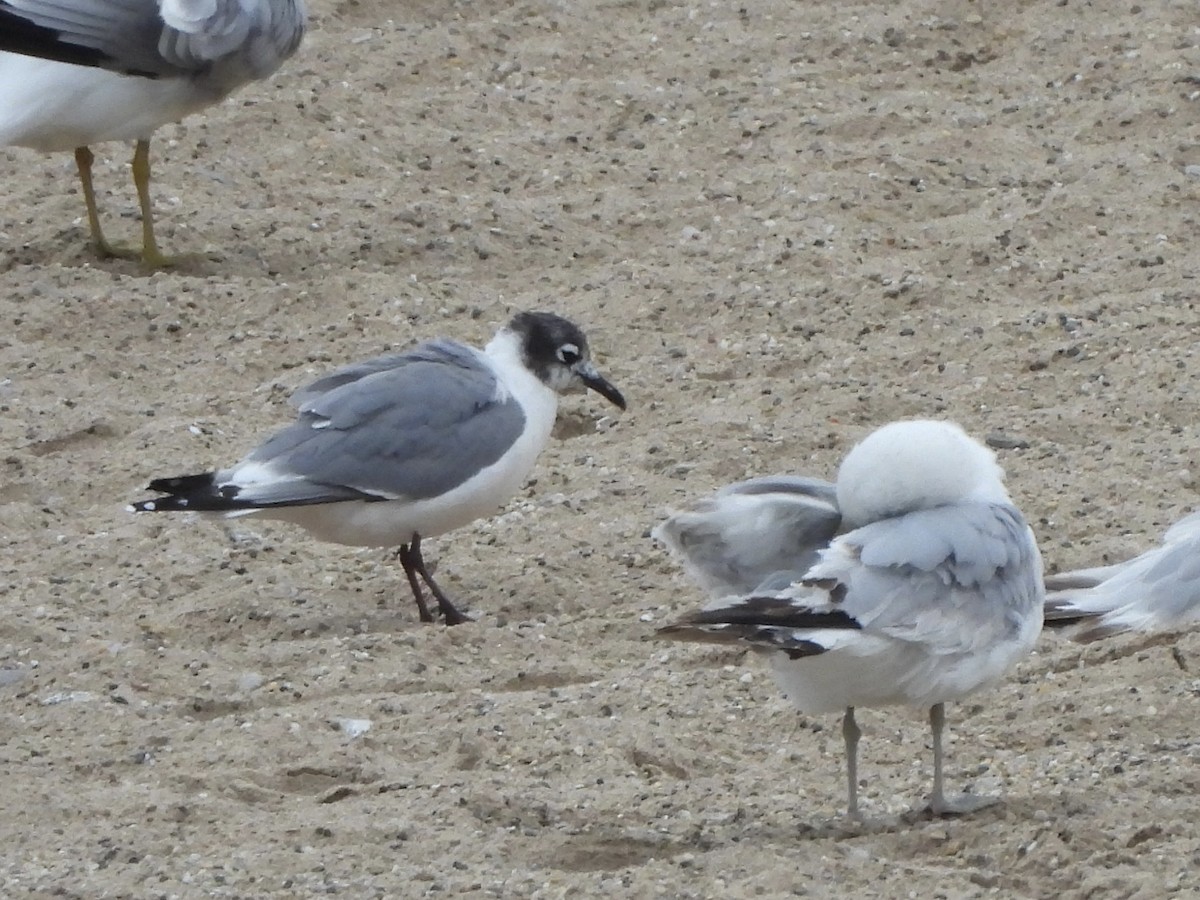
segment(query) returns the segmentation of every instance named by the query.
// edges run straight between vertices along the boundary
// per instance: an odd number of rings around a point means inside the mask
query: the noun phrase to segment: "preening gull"
[[[167,495],[135,503],[134,512],[197,511],[233,517],[254,515],[297,523],[321,540],[365,547],[396,546],[423,621],[434,621],[422,592],[421,581],[431,590],[447,625],[467,620],[429,575],[421,555],[421,538],[442,534],[495,512],[524,482],[552,431],[560,391],[590,388],[624,410],[624,396],[594,368],[585,334],[573,323],[551,313],[521,312],[481,350],[452,340],[428,341],[402,353],[378,357],[339,369],[298,390],[291,399],[298,412],[296,422],[273,435],[236,465],[213,472],[155,479],[148,488]]]
[[[994,454],[951,422],[901,421],[881,427],[850,451],[839,468],[835,491],[840,523],[826,510],[815,520],[825,522],[823,538],[806,515],[796,534],[763,534],[767,546],[794,546],[798,560],[815,553],[818,559],[785,587],[777,575],[768,576],[767,589],[717,599],[658,631],[659,636],[681,640],[745,644],[768,656],[773,675],[787,697],[801,712],[811,714],[844,710],[843,731],[847,754],[848,814],[858,817],[857,746],[860,734],[854,707],[901,704],[928,709],[933,740],[934,776],[930,807],[936,815],[967,812],[992,801],[975,796],[947,797],[944,791],[942,737],[945,705],[997,682],[1032,648],[1042,627],[1042,564],[1033,533],[1007,493]],[[768,567],[787,571],[773,558]],[[752,544],[743,534],[738,546]],[[819,536],[809,545],[806,533]]]
[[[1046,578],[1046,623],[1048,627],[1069,627],[1069,636],[1082,643],[1124,632],[1158,632],[1184,629],[1200,622],[1200,513],[1193,513],[1176,523],[1166,532],[1160,545],[1132,559],[1113,565],[1060,573]]]
[[[299,46],[307,20],[303,0],[47,0],[0,0],[0,141],[0,145],[28,147],[45,152],[74,151],[93,242],[101,255],[139,258],[151,268],[172,262],[157,248],[150,196],[149,138],[156,129],[221,101],[242,85],[271,75]],[[115,248],[103,236],[93,185],[91,143],[136,140],[132,171],[142,216],[142,250]]]

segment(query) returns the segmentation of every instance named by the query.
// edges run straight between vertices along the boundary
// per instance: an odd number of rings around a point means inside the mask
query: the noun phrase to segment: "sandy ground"
[[[1197,499],[1197,282],[1200,62],[1194,0],[862,3],[482,2],[317,1],[307,46],[274,79],[157,136],[154,191],[163,246],[199,256],[177,270],[152,274],[90,255],[71,157],[0,150],[0,414],[0,662],[3,890],[10,897],[512,896],[1200,897],[1198,634],[1148,648],[1123,638],[1082,650],[1050,635],[1002,687],[951,709],[951,783],[1006,796],[1005,804],[964,819],[934,822],[914,814],[930,784],[929,737],[917,711],[863,711],[864,827],[847,826],[838,721],[791,712],[756,659],[721,649],[646,642],[655,625],[701,600],[647,534],[668,508],[735,478],[783,470],[831,476],[841,455],[873,426],[902,416],[945,416],[1011,446],[999,455],[1052,570],[1119,558],[1148,546]],[[444,582],[480,619],[459,629],[421,626],[391,554],[320,545],[291,528],[128,516],[147,478],[229,462],[287,416],[286,392],[335,365],[438,334],[483,341],[517,308],[554,308],[587,326],[603,368],[631,399],[623,416],[593,397],[565,400],[560,435],[504,514],[430,544]],[[98,177],[110,236],[132,238],[138,226],[125,146],[102,145]]]

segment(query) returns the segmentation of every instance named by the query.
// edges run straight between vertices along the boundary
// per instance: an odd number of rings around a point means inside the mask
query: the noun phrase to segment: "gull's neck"
[[[514,371],[532,375],[524,360],[519,336],[509,329],[505,328],[497,332],[494,336],[485,346],[483,351],[495,368],[506,373]]]
[[[531,370],[524,355],[520,336],[507,327],[497,332],[484,348],[483,352],[496,372],[500,382],[522,400],[541,394],[549,394],[557,398],[555,391]]]
[[[537,453],[548,439],[557,414],[558,394],[529,368],[524,357],[521,338],[507,327],[497,332],[484,348],[482,354],[493,368],[497,381],[497,400],[510,395],[523,409],[527,418],[527,436],[521,440],[529,440]]]

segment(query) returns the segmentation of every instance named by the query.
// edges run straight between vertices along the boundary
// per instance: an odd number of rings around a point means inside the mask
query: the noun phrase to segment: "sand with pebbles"
[[[1200,185],[1200,40],[1192,1],[1126,2],[731,4],[318,0],[307,45],[276,77],[157,137],[155,201],[165,248],[196,255],[176,270],[151,274],[89,254],[70,155],[0,154],[6,202],[0,212],[0,521],[0,694],[3,698],[3,876],[6,896],[130,897],[439,896],[1163,897],[1200,895],[1200,840],[1195,827],[1200,636],[1144,647],[1124,638],[1082,649],[1048,636],[1003,686],[951,709],[951,783],[1007,797],[1003,805],[957,821],[911,815],[929,786],[928,734],[917,711],[863,711],[864,828],[843,824],[842,742],[836,720],[791,712],[756,659],[728,650],[646,642],[655,625],[701,599],[647,534],[667,509],[731,479],[783,470],[831,476],[843,452],[875,425],[903,416],[946,416],[999,443],[1010,486],[1055,570],[1136,553],[1197,503],[1197,214]],[[444,584],[470,603],[479,621],[456,629],[421,626],[390,554],[321,545],[284,526],[134,518],[123,511],[150,476],[229,462],[287,416],[286,392],[337,364],[440,333],[483,342],[516,308],[554,308],[587,326],[602,365],[631,401],[623,416],[594,398],[567,397],[558,434],[527,485],[501,515],[429,544]],[[97,176],[112,237],[137,234],[126,147],[102,145]]]

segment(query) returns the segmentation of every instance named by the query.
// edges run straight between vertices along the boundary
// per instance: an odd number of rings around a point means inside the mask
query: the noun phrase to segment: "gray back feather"
[[[1043,605],[1042,565],[1036,543],[1024,518],[1015,507],[1003,504],[969,503],[919,511],[869,524],[837,539],[851,554],[830,551],[808,575],[812,580],[833,579],[846,587],[842,608],[869,630],[882,631],[893,637],[941,647],[949,653],[983,647],[1018,633],[1027,617]]]
[[[522,408],[509,396],[498,397],[497,383],[474,350],[447,342],[430,342],[405,353],[379,357],[338,370],[300,389],[292,399],[299,409],[298,419],[247,456],[247,461],[269,463],[282,474],[291,474],[332,494],[338,500],[346,490],[379,498],[425,499],[449,491],[501,457],[522,432],[526,420]]]

